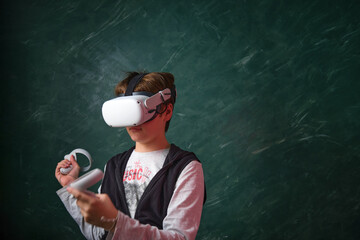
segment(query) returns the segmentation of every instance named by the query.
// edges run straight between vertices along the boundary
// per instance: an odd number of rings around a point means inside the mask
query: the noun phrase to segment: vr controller
[[[102,179],[104,175],[102,171],[101,170],[96,168],[89,172],[83,175],[71,183],[70,184],[69,186],[72,187],[81,191],[85,191],[88,188],[92,186],[98,182]]]
[[[93,169],[93,170],[85,174],[78,178],[69,185],[69,186],[79,190],[83,191],[95,184],[102,179],[104,175],[102,171],[99,169]],[[70,153],[64,156],[65,159],[69,160],[72,154],[74,157],[76,161],[78,159],[77,158],[76,154],[79,153],[84,155],[88,158],[89,162],[89,166],[82,167],[81,166],[80,171],[84,172],[88,171],[91,167],[93,160],[89,152],[83,149],[78,148],[74,150]],[[73,167],[71,166],[67,168],[60,168],[60,172],[65,175],[69,173]]]
[[[76,154],[79,153],[84,155],[88,158],[89,162],[89,165],[84,167],[82,167],[81,166],[80,171],[84,172],[88,171],[91,167],[93,161],[91,156],[89,152],[83,149],[79,148],[72,151],[72,152],[64,156],[64,159],[70,160],[72,154],[77,162],[77,158]],[[72,169],[73,168],[71,164],[68,168],[60,168],[60,172],[65,175],[69,173]]]

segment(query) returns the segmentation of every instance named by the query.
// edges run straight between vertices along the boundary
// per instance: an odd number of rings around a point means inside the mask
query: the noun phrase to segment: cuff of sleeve
[[[67,187],[69,186],[64,186],[66,187],[63,187],[60,189],[56,191],[56,193],[60,199],[64,202],[64,201],[68,200],[68,199],[73,197],[74,196],[70,194],[67,190]]]
[[[114,229],[113,233],[110,235],[114,236],[114,238],[114,239],[118,239],[115,236],[117,236],[123,231],[122,227],[123,229],[125,219],[127,216],[123,213],[120,211],[118,211],[117,220],[117,222]]]
[[[114,233],[110,232],[109,231],[106,237],[106,240],[110,240],[113,239]]]

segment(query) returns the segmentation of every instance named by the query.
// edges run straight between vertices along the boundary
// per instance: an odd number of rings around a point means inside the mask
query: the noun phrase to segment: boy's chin
[[[146,141],[146,140],[142,134],[140,133],[132,133],[131,132],[130,137],[132,140],[132,141],[141,143]]]

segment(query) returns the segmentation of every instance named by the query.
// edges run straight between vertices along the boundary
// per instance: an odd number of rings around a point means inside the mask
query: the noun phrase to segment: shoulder
[[[169,156],[173,161],[180,160],[184,161],[185,160],[188,162],[195,160],[200,162],[195,153],[188,151],[182,149],[174,144],[172,144],[170,148],[169,155]]]
[[[198,161],[194,159],[194,160],[189,162],[184,168],[179,177],[180,178],[203,178],[203,171],[202,164]]]

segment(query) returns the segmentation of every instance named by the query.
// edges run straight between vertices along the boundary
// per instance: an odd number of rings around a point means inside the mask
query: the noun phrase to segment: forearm
[[[113,236],[112,238],[113,240],[142,239],[159,239],[178,240],[182,240],[186,239],[185,236],[180,233],[173,230],[161,230],[156,227],[152,226],[148,224],[141,224],[137,219],[133,219],[119,211],[117,218],[118,218],[114,233],[110,233],[108,237]]]
[[[85,222],[83,217],[80,212],[80,210],[76,203],[76,199],[69,193],[66,191],[66,187],[65,187],[58,190],[57,193],[62,202],[69,213],[73,218],[78,225],[81,231],[86,238],[87,239],[101,239],[104,234],[105,234],[105,230],[103,228],[97,227],[86,222]]]

